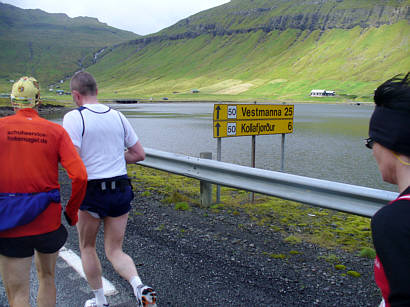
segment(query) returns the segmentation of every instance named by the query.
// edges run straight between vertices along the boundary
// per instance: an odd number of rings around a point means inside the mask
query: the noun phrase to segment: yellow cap
[[[38,81],[35,78],[31,77],[24,76],[14,83],[12,88],[11,99],[11,103],[14,108],[32,108],[40,103],[40,93]]]

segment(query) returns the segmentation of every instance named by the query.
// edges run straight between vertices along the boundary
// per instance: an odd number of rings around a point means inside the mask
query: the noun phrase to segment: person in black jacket
[[[388,205],[380,209],[372,218],[371,224],[373,241],[377,256],[375,260],[375,280],[382,293],[383,300],[380,306],[410,306],[410,87],[409,72],[406,76],[398,75],[386,81],[376,89],[374,99],[376,106],[371,118],[369,128],[369,137],[366,141],[366,146],[372,150],[380,172],[384,181],[398,185],[399,197]]]

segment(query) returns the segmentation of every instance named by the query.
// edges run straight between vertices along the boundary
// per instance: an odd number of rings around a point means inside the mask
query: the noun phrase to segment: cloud
[[[111,26],[125,30],[133,31],[138,34],[143,35],[154,33],[164,28],[172,25],[182,19],[190,16],[204,10],[229,2],[229,0],[124,0],[115,1],[109,0],[74,0],[66,1],[44,0],[0,0],[3,2],[26,9],[33,9],[38,8],[50,13],[66,13],[69,17],[85,16],[98,18],[102,22],[106,23]]]

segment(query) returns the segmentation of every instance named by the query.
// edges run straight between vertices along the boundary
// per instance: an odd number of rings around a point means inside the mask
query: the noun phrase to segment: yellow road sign
[[[246,136],[259,135],[280,134],[293,133],[293,119],[273,119],[269,120],[250,120],[228,121],[213,121],[213,134],[214,138],[225,137]]]
[[[241,120],[282,119],[293,119],[294,111],[294,105],[276,105],[272,104],[268,105],[256,104],[237,104],[233,105],[225,104],[215,104],[214,106],[213,121],[226,120]]]

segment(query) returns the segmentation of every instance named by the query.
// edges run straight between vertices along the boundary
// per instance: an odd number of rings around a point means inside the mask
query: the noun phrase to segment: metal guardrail
[[[284,173],[260,169],[222,162],[181,155],[148,148],[145,148],[146,159],[137,164],[217,184],[268,195],[316,206],[345,212],[367,217],[371,217],[380,208],[397,197],[398,193],[341,183],[300,176]]]

